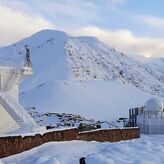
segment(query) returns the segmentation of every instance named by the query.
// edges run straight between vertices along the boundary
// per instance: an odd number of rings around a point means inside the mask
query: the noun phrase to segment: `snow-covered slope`
[[[119,78],[122,82],[129,83],[141,89],[150,93],[155,94],[162,96],[164,96],[164,86],[162,82],[161,84],[160,77],[160,76],[148,66],[145,65],[126,56],[122,53],[118,52],[112,48],[110,48],[104,45],[97,40],[92,41],[86,37],[77,37],[79,38],[74,38],[69,40],[66,45],[66,47],[68,51],[68,55],[70,56],[69,61],[70,64],[74,73],[76,79],[83,80],[90,80],[95,79],[104,80],[108,80],[114,77],[115,77]]]
[[[76,81],[58,81],[51,83],[46,83],[36,87],[36,88],[23,93],[21,96],[23,98],[23,102],[24,106],[34,106],[38,111],[38,109],[43,112],[45,111],[61,113],[62,112],[68,113],[79,114],[87,118],[93,118],[98,120],[100,119],[104,119],[116,117],[124,117],[128,116],[128,109],[134,107],[142,106],[148,99],[153,96],[140,90],[136,88],[129,84],[126,85],[116,80],[112,80],[110,81],[80,81],[82,82]]]
[[[158,75],[163,83],[164,83],[164,57],[162,58],[156,58],[151,60],[147,63],[150,67],[154,68],[153,69]]]
[[[16,43],[17,52],[22,55],[17,55],[16,59],[18,64],[24,57],[24,45],[28,43],[31,47],[31,56],[33,64],[34,75],[23,82],[21,88],[21,101],[25,107],[33,106],[37,108],[37,110],[52,112],[63,112],[80,114],[86,117],[102,119],[107,118],[127,115],[128,109],[129,108],[143,105],[146,100],[152,97],[152,94],[164,97],[164,85],[160,79],[162,77],[149,66],[143,64],[132,59],[110,47],[108,47],[95,38],[91,37],[73,37],[63,32],[51,30],[44,30]],[[0,58],[4,60],[8,60],[13,58],[13,46],[0,48]]]

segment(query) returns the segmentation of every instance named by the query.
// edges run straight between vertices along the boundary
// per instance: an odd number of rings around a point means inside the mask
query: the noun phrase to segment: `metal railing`
[[[139,110],[139,111],[138,115],[148,118],[154,118],[158,119],[159,118],[164,119],[164,111],[151,111],[143,110]]]
[[[9,78],[4,89],[7,90],[9,90],[13,85],[16,81],[17,79],[18,81],[20,77],[21,79],[21,74],[22,72],[21,71],[23,67],[24,63],[25,62],[21,62],[21,64],[17,66],[14,70],[14,71]]]

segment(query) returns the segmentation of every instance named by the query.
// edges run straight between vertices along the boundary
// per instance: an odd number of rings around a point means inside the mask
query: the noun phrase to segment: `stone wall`
[[[45,143],[53,141],[61,141],[80,140],[89,141],[93,140],[102,142],[107,141],[111,142],[115,142],[123,140],[127,140],[137,138],[141,137],[140,136],[140,132],[139,128],[130,128],[128,129],[118,129],[98,130],[87,132],[78,132],[78,129],[72,129],[56,131],[52,131],[42,134],[44,135],[38,134],[36,134],[32,136],[24,136],[26,137],[18,136],[0,137],[0,158],[1,158],[13,155],[33,148]]]
[[[54,131],[45,133],[43,134],[44,135],[38,134],[31,136],[24,136],[26,137],[19,136],[1,137],[0,138],[0,158],[6,157],[12,155],[25,151],[38,146],[47,142],[56,141],[65,141],[74,140],[77,138],[78,134],[78,130],[76,129],[70,129],[68,130]]]
[[[87,132],[83,132],[79,133],[79,139],[81,140],[90,141],[95,140],[93,141],[106,142],[104,141],[113,142],[117,142],[122,140],[126,140],[138,138],[140,137],[140,132],[139,128],[129,128],[125,129],[112,129],[108,130],[110,129],[104,130],[103,129]]]

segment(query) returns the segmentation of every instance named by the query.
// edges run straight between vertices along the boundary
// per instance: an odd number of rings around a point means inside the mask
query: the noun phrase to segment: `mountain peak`
[[[68,36],[70,35],[65,32],[57,30],[49,29],[44,29],[35,33],[30,37],[32,37],[41,36],[39,35],[49,37],[54,37],[55,36],[56,37],[61,36],[59,37],[64,36]]]

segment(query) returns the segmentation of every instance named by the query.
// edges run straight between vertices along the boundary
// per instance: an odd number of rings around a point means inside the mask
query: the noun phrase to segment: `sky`
[[[64,31],[75,36],[83,35],[84,36],[93,36],[97,37],[106,44],[130,56],[137,57],[164,57],[164,11],[163,13],[164,0],[94,0],[0,0],[0,46],[8,45],[33,34],[34,33],[43,29],[52,29]]]

